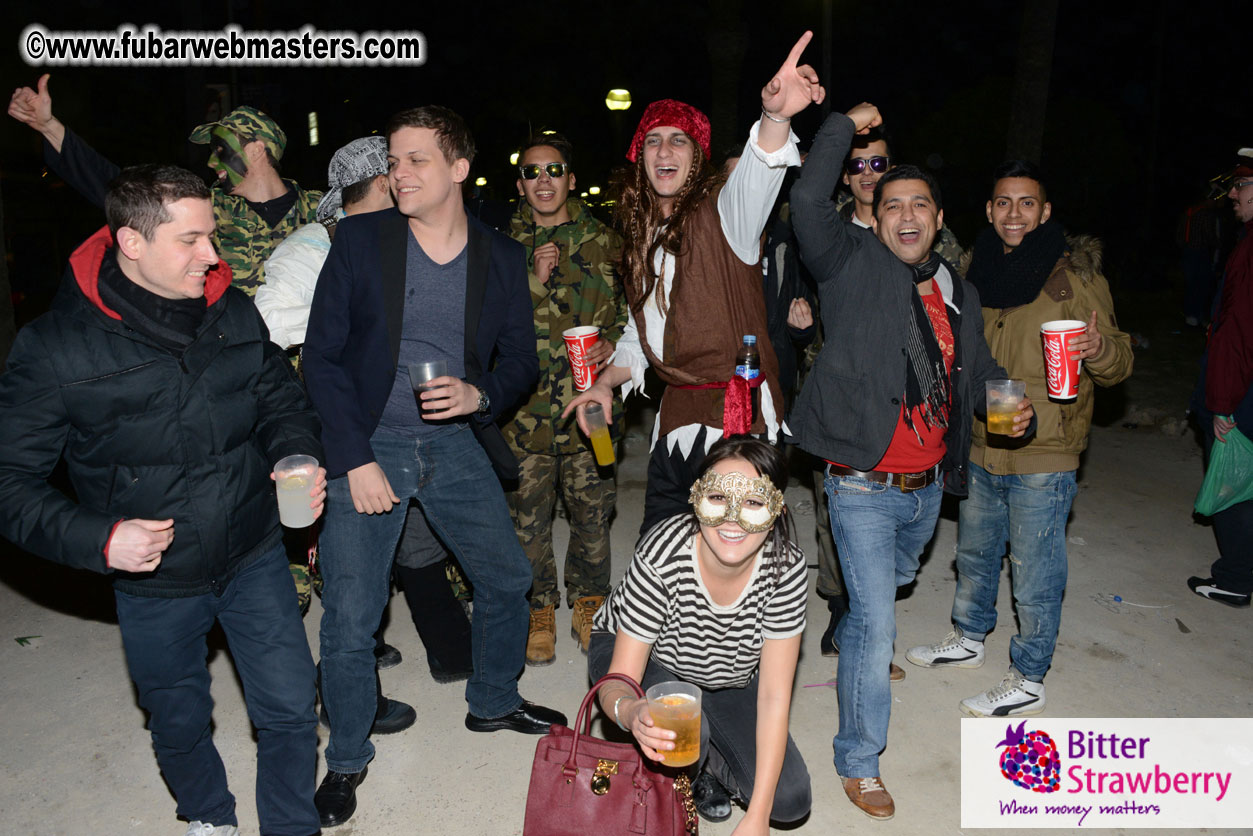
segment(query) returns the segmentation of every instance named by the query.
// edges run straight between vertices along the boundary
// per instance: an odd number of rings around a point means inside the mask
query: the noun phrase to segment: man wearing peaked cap
[[[280,177],[279,163],[286,147],[286,135],[270,117],[253,107],[238,107],[219,121],[198,126],[189,137],[190,142],[212,146],[208,164],[217,174],[217,185],[212,191],[216,231],[212,243],[232,272],[232,284],[252,296],[264,280],[263,264],[279,243],[303,224],[314,222],[321,192],[303,190],[295,181]],[[19,88],[11,97],[8,114],[39,132],[45,139],[44,154],[47,165],[75,189],[102,208],[107,185],[121,170],[91,147],[53,115],[47,73],[38,80],[37,89]]]

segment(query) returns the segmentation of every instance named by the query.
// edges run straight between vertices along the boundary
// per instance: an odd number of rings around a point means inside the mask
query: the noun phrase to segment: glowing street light
[[[487,179],[483,176],[479,176],[475,181],[475,186],[483,187],[487,185]]]
[[[605,104],[608,109],[612,111],[621,111],[629,109],[632,103],[630,94],[627,89],[616,88],[609,91],[605,99]]]
[[[590,186],[587,192],[591,195],[599,195],[601,191],[600,186]]]
[[[509,158],[511,166],[517,166],[520,156],[519,152],[516,151],[511,154]]]

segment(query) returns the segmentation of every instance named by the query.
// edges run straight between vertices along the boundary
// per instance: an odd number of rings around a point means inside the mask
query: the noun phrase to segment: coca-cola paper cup
[[[1071,401],[1077,397],[1079,386],[1079,378],[1082,362],[1077,357],[1077,352],[1070,351],[1067,346],[1071,338],[1085,332],[1086,322],[1075,320],[1058,320],[1042,323],[1041,332],[1048,397],[1052,400],[1061,401]]]
[[[563,331],[562,335],[566,345],[575,387],[579,391],[585,391],[591,387],[595,379],[595,372],[586,361],[586,355],[591,346],[595,344],[599,337],[599,328],[595,326],[580,326]]]

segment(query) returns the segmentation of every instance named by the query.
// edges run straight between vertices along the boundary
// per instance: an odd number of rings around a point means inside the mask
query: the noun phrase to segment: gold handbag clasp
[[[599,759],[590,782],[590,787],[593,793],[598,796],[606,794],[610,788],[610,775],[618,774],[618,761]]]

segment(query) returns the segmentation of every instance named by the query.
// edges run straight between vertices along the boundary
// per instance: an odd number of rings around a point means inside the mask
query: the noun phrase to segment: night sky
[[[807,27],[817,35],[803,58],[822,74],[832,108],[842,110],[865,99],[879,105],[893,138],[896,161],[921,163],[936,172],[944,191],[947,222],[967,246],[981,228],[990,172],[1004,158],[1022,7],[998,2],[831,1],[831,71],[823,74],[822,0],[707,3],[415,3],[386,15],[348,3],[224,0],[195,11],[165,3],[131,2],[124,17],[107,1],[50,4],[10,3],[3,12],[2,72],[5,90],[33,84],[43,70],[23,64],[17,46],[22,28],[37,21],[51,30],[112,30],[122,23],[156,24],[167,30],[214,30],[231,21],[248,30],[295,30],[308,23],[323,31],[419,30],[427,37],[428,63],[418,68],[171,67],[167,68],[64,67],[51,69],[54,113],[117,164],[170,160],[204,172],[207,152],[184,138],[203,117],[214,84],[234,91],[232,105],[253,104],[271,113],[290,135],[283,174],[320,189],[330,154],[347,140],[381,129],[390,113],[427,102],[448,105],[468,118],[480,149],[470,177],[486,176],[490,196],[508,199],[515,194],[508,156],[535,129],[554,127],[574,140],[579,187],[606,184],[647,101],[669,97],[687,100],[715,117],[714,156],[741,144],[759,108],[759,91]],[[1096,233],[1107,241],[1107,274],[1117,290],[1159,285],[1174,266],[1173,231],[1181,209],[1203,195],[1205,180],[1229,167],[1237,146],[1253,146],[1253,113],[1249,106],[1253,45],[1248,4],[1211,0],[1116,3],[1061,1],[1058,16],[1043,159],[1055,215],[1070,231]],[[0,124],[0,175],[12,282],[26,293],[55,285],[68,251],[102,221],[99,213],[44,171],[36,134],[6,116]],[[607,90],[629,88],[635,104],[617,120],[602,104]],[[806,147],[823,114],[813,107],[793,123]],[[320,144],[310,148],[305,124],[310,110],[318,113]]]

